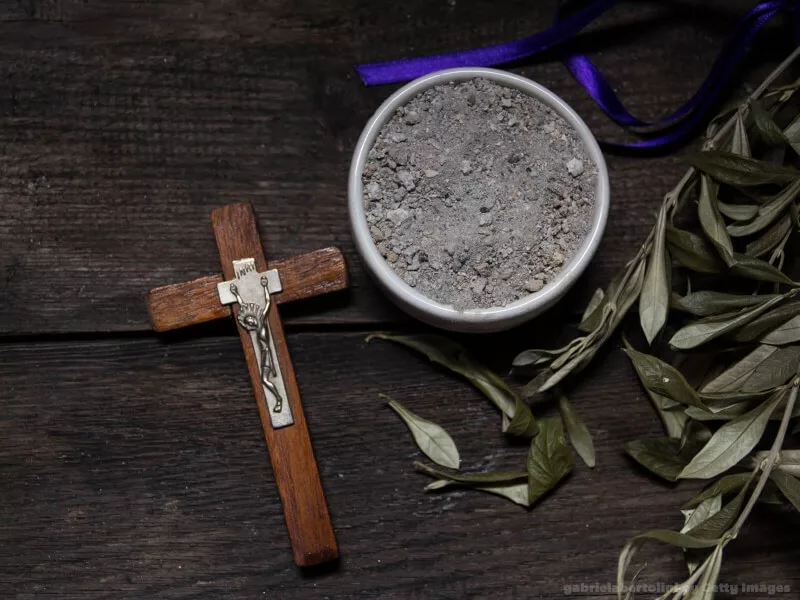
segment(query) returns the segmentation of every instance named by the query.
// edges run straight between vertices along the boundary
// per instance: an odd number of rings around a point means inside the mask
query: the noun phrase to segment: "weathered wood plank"
[[[253,200],[270,256],[286,256],[332,245],[342,246],[352,270],[352,295],[324,302],[325,311],[298,308],[286,313],[288,322],[366,324],[398,320],[398,313],[372,285],[355,255],[345,211],[346,177],[352,147],[369,115],[394,87],[364,89],[351,70],[355,62],[492,43],[529,34],[550,25],[556,2],[379,3],[355,0],[302,3],[233,1],[208,6],[181,2],[64,2],[15,3],[0,9],[0,261],[0,334],[147,330],[149,326],[143,298],[147,290],[167,282],[203,276],[217,269],[214,244],[204,218],[216,205]],[[683,4],[628,3],[612,9],[580,44],[594,54],[632,110],[644,118],[656,118],[683,102],[695,90],[736,19],[752,2],[719,0],[689,9]],[[613,200],[608,232],[593,267],[573,297],[572,308],[596,286],[604,284],[643,239],[653,211],[682,170],[676,158],[643,159],[609,157]],[[620,136],[557,61],[513,67],[563,95],[601,137]],[[784,50],[775,36],[753,56],[766,61],[777,59]]]
[[[446,427],[460,448],[464,470],[520,467],[526,448],[510,446],[499,432],[500,416],[475,390],[388,342],[363,344],[363,334],[299,334],[288,336],[321,473],[343,555],[336,570],[305,577],[294,566],[248,380],[243,374],[237,336],[166,341],[152,339],[0,344],[0,371],[4,386],[0,424],[0,514],[3,529],[0,557],[0,597],[81,600],[100,598],[321,598],[458,599],[580,597],[609,600],[609,592],[565,593],[565,585],[612,585],[619,550],[627,537],[648,528],[681,524],[678,507],[698,486],[687,482],[674,489],[651,480],[622,456],[621,444],[635,436],[659,435],[659,425],[619,349],[602,356],[571,397],[596,437],[598,466],[593,472],[580,465],[564,485],[530,512],[494,496],[467,492],[424,494],[425,476],[413,472],[410,462],[421,458],[403,424],[377,399],[377,392],[390,392],[414,410]],[[758,509],[752,522],[726,552],[722,582],[793,586],[783,598],[798,598],[796,531],[800,520],[793,512]],[[650,561],[642,582],[672,582],[686,575],[679,554],[655,547],[642,552]],[[534,406],[537,415],[552,413],[553,406]],[[508,363],[501,348],[498,366]]]

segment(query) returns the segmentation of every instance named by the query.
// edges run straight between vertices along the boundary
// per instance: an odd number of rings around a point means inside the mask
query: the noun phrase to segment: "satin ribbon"
[[[660,147],[674,143],[688,135],[703,121],[708,110],[714,105],[746,49],[759,29],[774,15],[783,11],[796,11],[800,4],[799,0],[770,0],[759,3],[740,20],[717,58],[704,82],[690,100],[671,114],[653,122],[642,121],[631,114],[624,106],[608,82],[586,55],[567,51],[562,59],[573,76],[609,117],[624,127],[655,127],[661,130],[656,134],[644,134],[649,138],[637,142],[622,144],[600,142],[608,149],[640,149]],[[553,27],[529,37],[513,41],[475,49],[436,55],[356,65],[356,69],[366,86],[406,81],[441,69],[469,66],[493,66],[533,56],[553,47],[567,42],[614,4],[615,0],[595,0],[583,8],[564,18],[558,17]]]

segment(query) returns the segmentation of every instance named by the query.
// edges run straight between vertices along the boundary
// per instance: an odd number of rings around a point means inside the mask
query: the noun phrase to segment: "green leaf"
[[[708,479],[720,474],[732,467],[748,454],[757,444],[764,432],[770,416],[783,398],[783,394],[775,394],[756,408],[736,419],[725,424],[717,431],[703,448],[682,471],[678,478]]]
[[[529,439],[536,435],[538,431],[538,424],[531,411],[518,396],[514,396],[516,404],[514,417],[510,419],[507,415],[502,414],[502,432],[514,436]]]
[[[752,280],[786,284],[789,285],[797,285],[783,272],[764,261],[754,257],[741,254],[735,253],[733,257],[733,262],[730,272],[734,275]]]
[[[698,394],[708,408],[713,412],[730,406],[735,404],[757,400],[762,400],[773,392],[773,390],[765,390],[757,392],[743,392],[739,391],[725,392],[707,392],[700,390]]]
[[[789,143],[796,153],[800,155],[800,113],[787,127],[783,132]]]
[[[606,298],[605,293],[602,288],[597,288],[594,293],[583,314],[578,328],[581,331],[587,333],[595,329],[599,323],[597,321],[602,311],[602,307]]]
[[[692,508],[715,496],[723,496],[732,492],[736,492],[751,481],[752,477],[752,473],[735,473],[723,477],[717,480],[710,485],[684,505],[684,508]]]
[[[733,247],[724,222],[717,205],[718,184],[706,175],[701,175],[701,183],[698,206],[698,215],[701,227],[706,236],[715,246],[723,261],[729,264],[733,253]]]
[[[732,405],[723,409],[711,412],[706,411],[702,411],[694,407],[687,408],[685,412],[689,418],[702,422],[711,421],[731,421],[745,414],[750,407],[748,403],[744,402]]]
[[[742,311],[724,320],[699,320],[685,326],[674,334],[669,343],[674,349],[686,350],[695,348],[716,338],[742,327],[762,314],[783,300],[785,296],[779,296],[753,308]]]
[[[666,209],[663,205],[659,213],[652,246],[650,253],[643,285],[639,298],[639,309],[641,326],[649,345],[665,325],[668,310],[670,294],[668,276],[670,265],[669,256],[665,247]]]
[[[751,158],[751,151],[746,127],[741,113],[740,111],[737,115],[734,127],[734,130],[731,141],[731,153],[737,155],[747,158]]]
[[[677,369],[653,356],[636,351],[624,340],[626,347],[625,351],[628,355],[644,387],[656,394],[667,397],[681,404],[706,409],[705,405],[700,399],[694,389]]]
[[[574,464],[572,455],[564,440],[563,430],[559,420],[552,418],[541,420],[539,434],[532,440],[527,460],[527,468],[529,480],[529,500],[532,505],[546,493],[555,487],[572,469]]]
[[[761,342],[765,344],[782,345],[793,343],[800,341],[800,315],[797,315],[768,333],[761,338]]]
[[[725,265],[720,258],[713,245],[704,238],[693,233],[667,226],[666,233],[667,244],[670,254],[683,266],[699,273],[718,273],[725,269]]]
[[[780,491],[799,512],[800,510],[800,480],[788,473],[778,470],[770,472],[770,477]]]
[[[661,421],[667,435],[670,438],[679,440],[682,437],[688,418],[684,410],[679,410],[666,406],[667,401],[671,404],[672,400],[663,396],[654,393],[647,389],[646,391]]]
[[[441,426],[420,417],[407,409],[402,404],[384,395],[380,396],[388,400],[388,404],[406,424],[420,450],[429,458],[437,464],[454,469],[459,469],[460,459],[458,451],[454,442],[450,436]]]
[[[800,175],[795,169],[765,161],[756,160],[721,151],[706,151],[684,157],[691,165],[722,183],[743,187],[767,184],[775,184],[788,183]]]
[[[720,314],[761,304],[778,296],[777,294],[751,295],[753,294],[742,295],[711,291],[698,291],[682,297],[673,297],[673,306],[677,309],[701,317]]]
[[[696,508],[681,510],[685,518],[685,524],[679,533],[688,533],[695,527],[720,511],[722,507],[722,499],[721,495],[716,495],[702,502]],[[685,550],[685,557],[690,575],[696,570],[702,562],[706,553],[702,550]]]
[[[515,357],[512,363],[512,368],[520,368],[544,364],[552,360],[553,357],[558,356],[558,353],[548,350],[530,349],[522,352]]]
[[[689,462],[698,448],[697,444],[690,443],[682,447],[679,440],[668,438],[656,438],[650,439],[636,440],[626,443],[624,447],[626,453],[643,467],[667,481],[676,481],[680,473]]]
[[[479,485],[505,485],[527,480],[528,474],[522,471],[496,471],[470,474],[452,473],[442,471],[434,467],[418,462],[413,463],[415,468],[434,477],[452,482],[470,486]]]
[[[738,342],[753,342],[758,341],[776,328],[785,324],[794,317],[800,315],[800,302],[790,302],[772,309],[743,327],[734,334],[733,339]]]
[[[679,533],[687,533],[710,517],[719,512],[722,507],[722,496],[717,494],[699,503],[696,508],[687,509],[681,510],[685,517],[685,524]]]
[[[788,144],[788,140],[782,131],[777,125],[770,114],[763,108],[759,102],[752,100],[750,103],[751,111],[753,115],[755,126],[761,137],[767,144],[776,146]]]
[[[698,524],[686,533],[694,537],[704,539],[716,539],[721,537],[733,525],[740,513],[749,487],[749,479],[735,497],[717,512]]]
[[[796,346],[778,347],[762,344],[711,381],[702,388],[703,393],[717,393],[732,392],[753,393],[765,391],[783,384],[795,374],[800,363],[800,347]]]
[[[596,463],[595,451],[591,435],[587,427],[577,414],[573,406],[565,395],[560,395],[559,400],[559,408],[562,419],[564,423],[569,440],[576,452],[588,467],[593,468]]]
[[[791,231],[792,225],[792,219],[790,214],[785,214],[761,236],[755,240],[747,244],[745,252],[748,256],[757,257],[761,256],[769,252],[779,245],[787,234]]]
[[[800,179],[795,179],[771,200],[759,208],[757,216],[751,222],[733,224],[727,227],[727,232],[733,237],[741,237],[753,234],[763,229],[772,223],[780,216],[784,214],[800,192]]]
[[[504,415],[504,430],[513,435],[518,431],[528,432],[535,431],[535,420],[529,409],[502,379],[490,370],[473,359],[462,345],[442,336],[434,334],[396,335],[377,333],[365,338],[368,343],[373,339],[381,339],[400,344],[424,354],[433,362],[439,364],[464,377],[484,394]]]
[[[418,469],[430,475],[441,478],[427,485],[425,491],[439,490],[451,486],[462,486],[504,497],[516,503],[527,507],[531,504],[528,499],[528,485],[527,481],[528,475],[524,472],[500,471],[463,475],[456,475],[444,472],[418,462],[413,465]]]
[[[755,217],[759,211],[759,206],[751,204],[731,204],[717,200],[717,208],[721,214],[735,221],[747,221]]]

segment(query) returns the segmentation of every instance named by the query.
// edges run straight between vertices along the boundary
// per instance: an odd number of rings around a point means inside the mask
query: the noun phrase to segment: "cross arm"
[[[231,316],[230,306],[221,305],[216,285],[224,280],[222,274],[207,276],[181,283],[154,288],[146,294],[146,303],[154,330],[161,332]],[[348,288],[348,276],[343,254],[339,248],[330,247],[295,256],[271,261],[271,267],[279,271],[283,288],[282,292],[274,296],[274,302],[281,304]]]

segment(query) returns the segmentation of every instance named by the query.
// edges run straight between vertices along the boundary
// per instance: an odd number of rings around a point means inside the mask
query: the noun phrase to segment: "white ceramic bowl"
[[[424,322],[448,330],[466,332],[490,332],[509,329],[538,315],[562,298],[586,268],[595,253],[605,229],[609,207],[609,184],[607,167],[596,140],[583,120],[557,95],[531,80],[505,71],[483,68],[457,68],[439,71],[414,80],[391,95],[378,109],[367,124],[359,139],[353,155],[349,176],[348,205],[355,244],[368,271],[383,290],[401,309]],[[501,85],[518,90],[541,101],[566,120],[577,131],[597,169],[597,180],[592,226],[584,242],[556,276],[538,292],[523,297],[505,306],[479,309],[459,310],[426,297],[403,281],[383,258],[372,239],[366,219],[363,200],[362,175],[367,155],[383,125],[391,118],[397,108],[428,88],[450,82],[468,80],[479,77],[491,80]]]

